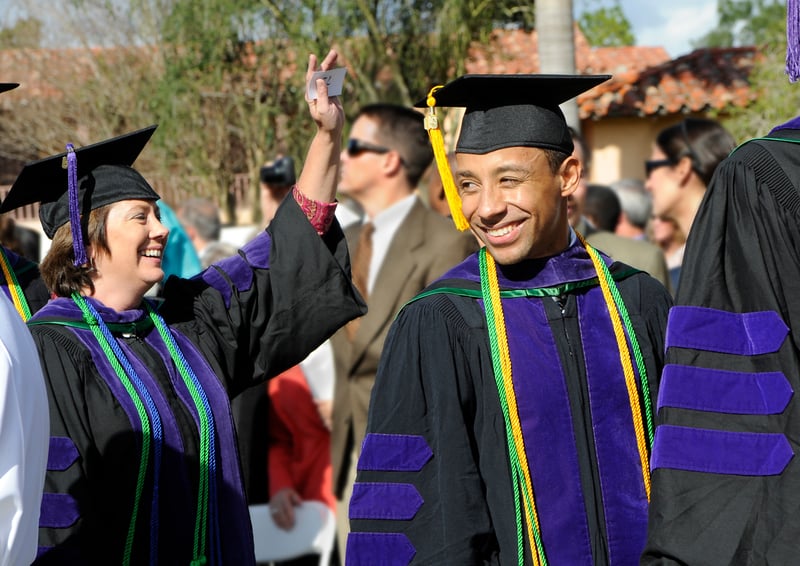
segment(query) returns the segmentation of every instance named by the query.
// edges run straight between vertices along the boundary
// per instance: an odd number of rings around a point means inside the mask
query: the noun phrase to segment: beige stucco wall
[[[671,115],[663,117],[629,118],[606,118],[601,121],[586,120],[582,125],[582,133],[593,151],[593,161],[588,182],[606,184],[622,178],[633,178],[644,180],[644,161],[650,157],[654,140],[662,129],[683,119],[683,115]]]

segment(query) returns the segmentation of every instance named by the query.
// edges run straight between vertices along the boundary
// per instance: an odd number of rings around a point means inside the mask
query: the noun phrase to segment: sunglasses
[[[655,169],[666,166],[671,166],[675,165],[671,160],[667,159],[662,159],[658,160],[647,160],[644,162],[646,175],[648,178]]]
[[[373,144],[356,139],[351,138],[347,140],[346,149],[348,156],[352,157],[356,157],[365,152],[370,152],[374,153],[383,154],[393,151],[389,148],[382,146]]]

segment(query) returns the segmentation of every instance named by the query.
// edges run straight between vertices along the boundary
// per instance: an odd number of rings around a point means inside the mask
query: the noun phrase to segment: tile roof
[[[613,74],[613,79],[578,97],[580,119],[629,116],[643,116],[706,111],[710,109],[721,110],[729,106],[746,107],[757,95],[749,89],[749,74],[758,55],[755,47],[721,48],[701,48],[672,61],[663,47],[630,46],[620,47],[591,47],[576,26],[575,37],[575,54],[577,71],[582,74]],[[466,67],[468,73],[536,73],[540,70],[536,33],[522,30],[495,30],[486,45],[473,45],[469,52]]]
[[[747,107],[758,95],[750,88],[749,76],[755,62],[759,56],[756,47],[739,47],[735,48],[701,48],[679,58],[635,72],[617,75],[607,82],[578,97],[579,114],[582,119],[592,118],[633,116],[637,117],[721,110],[732,107]]]

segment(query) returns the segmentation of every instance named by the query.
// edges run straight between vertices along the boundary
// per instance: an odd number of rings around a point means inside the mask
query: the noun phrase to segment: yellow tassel
[[[461,200],[456,189],[444,146],[443,136],[439,127],[438,118],[435,111],[435,99],[433,95],[442,86],[436,86],[428,93],[427,102],[430,111],[425,118],[425,126],[433,149],[438,171],[440,175],[453,222],[459,231],[463,231],[469,228],[469,224],[461,209]]]

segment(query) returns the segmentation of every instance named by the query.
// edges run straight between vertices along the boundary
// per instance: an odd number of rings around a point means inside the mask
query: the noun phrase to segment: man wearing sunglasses
[[[427,208],[416,194],[419,181],[434,158],[424,127],[422,114],[410,108],[388,104],[373,104],[362,108],[354,121],[346,147],[341,156],[341,175],[339,192],[354,200],[365,211],[363,222],[345,230],[353,260],[353,280],[366,299],[369,311],[365,316],[339,331],[332,340],[336,365],[336,383],[333,409],[332,452],[335,492],[341,503],[337,515],[340,529],[340,552],[344,553],[344,542],[348,530],[347,505],[355,474],[355,462],[365,433],[369,399],[383,346],[390,324],[401,307],[425,287],[477,249],[477,241],[469,233],[459,233],[449,221]],[[367,262],[364,251],[369,248],[371,252]]]

